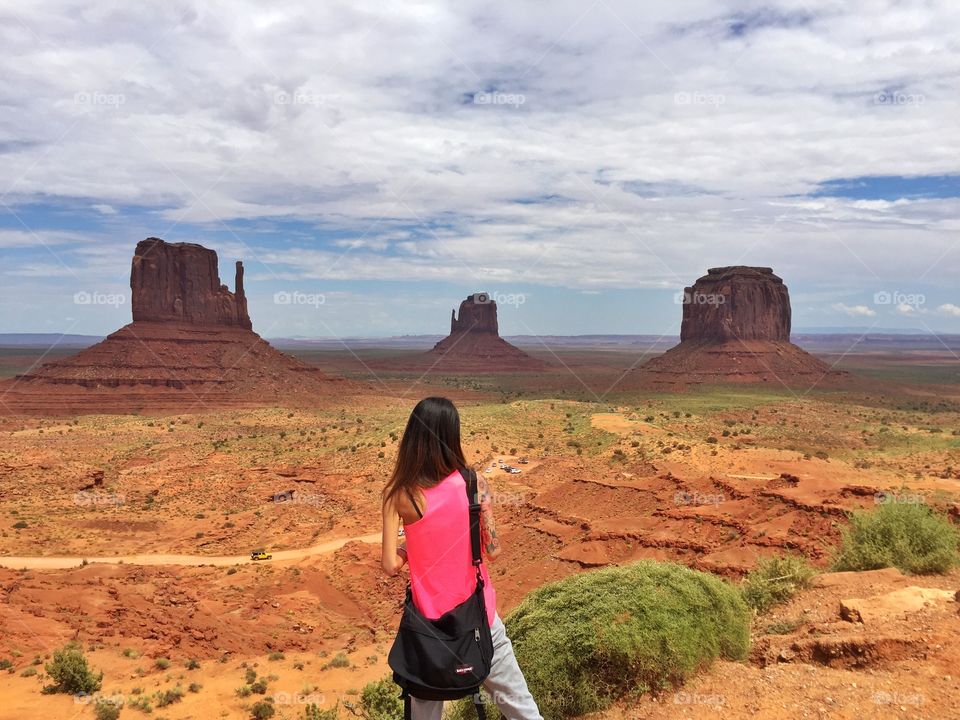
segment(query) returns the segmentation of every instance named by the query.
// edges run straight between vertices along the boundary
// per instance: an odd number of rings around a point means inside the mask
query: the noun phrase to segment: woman
[[[385,572],[392,577],[408,564],[413,600],[418,610],[430,619],[436,619],[468,598],[475,590],[476,578],[471,556],[466,488],[460,469],[467,467],[461,444],[459,414],[450,399],[429,396],[420,401],[412,411],[400,443],[394,471],[383,492],[382,566]],[[502,622],[496,612],[496,596],[484,561],[481,565],[485,600],[494,646],[492,667],[484,685],[507,720],[543,720],[529,692]],[[502,550],[496,532],[489,489],[485,479],[478,477],[481,512],[482,551],[484,560],[494,560]],[[414,699],[412,703],[412,715],[415,720],[440,720],[443,702]],[[400,519],[404,524],[405,546],[397,546]]]

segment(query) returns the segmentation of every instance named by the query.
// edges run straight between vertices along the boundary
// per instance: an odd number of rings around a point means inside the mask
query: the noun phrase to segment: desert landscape
[[[39,0],[0,8],[0,720],[960,720],[960,13],[944,0],[705,0],[698,2],[327,2]]]
[[[74,718],[87,713],[95,698],[44,695],[44,666],[55,649],[75,641],[104,677],[99,696],[123,700],[125,716],[148,711],[166,718],[249,718],[253,703],[245,677],[264,679],[278,717],[300,718],[308,705],[347,712],[366,685],[389,675],[386,658],[401,606],[404,580],[384,576],[379,566],[380,497],[411,403],[428,393],[449,395],[461,408],[467,458],[490,481],[506,552],[491,569],[505,616],[533,589],[576,573],[648,559],[673,562],[739,583],[763,559],[788,554],[804,557],[820,574],[788,603],[753,618],[750,657],[743,663],[722,661],[683,686],[613,706],[603,717],[625,717],[947,717],[960,702],[955,640],[960,632],[955,594],[960,572],[913,578],[893,568],[862,573],[829,571],[850,511],[918,502],[960,519],[960,395],[956,362],[943,353],[921,352],[913,362],[857,351],[830,363],[791,345],[788,294],[754,290],[769,281],[747,269],[723,269],[726,285],[711,290],[746,297],[726,307],[685,305],[682,343],[663,355],[587,346],[551,352],[518,350],[498,338],[496,302],[463,301],[472,327],[455,331],[447,353],[380,348],[284,354],[224,315],[203,315],[206,294],[179,296],[177,288],[219,287],[216,268],[199,248],[153,240],[137,245],[132,272],[134,323],[79,353],[16,372],[43,349],[24,347],[6,356],[0,447],[2,648],[10,676],[0,692],[2,717]],[[455,363],[457,341],[472,345],[465,367]],[[213,273],[208,281],[185,282],[199,265]],[[147,275],[143,255],[157,251],[158,265]],[[484,364],[478,353],[484,342],[498,350]],[[256,364],[234,361],[245,343]],[[272,557],[258,563],[249,554],[262,547]],[[175,317],[153,309],[178,308]]]

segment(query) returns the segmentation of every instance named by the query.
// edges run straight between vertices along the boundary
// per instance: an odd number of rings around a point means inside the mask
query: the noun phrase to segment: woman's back
[[[469,526],[469,506],[464,479],[459,471],[455,471],[434,486],[421,489],[425,503],[422,519],[404,525],[409,564],[411,589],[415,605],[427,618],[436,619],[468,598],[475,591],[476,575],[472,562]],[[492,626],[496,610],[496,596],[484,562],[481,567],[488,620]]]

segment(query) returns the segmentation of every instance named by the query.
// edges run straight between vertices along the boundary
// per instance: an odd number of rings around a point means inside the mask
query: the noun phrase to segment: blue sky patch
[[[910,177],[889,175],[891,176],[864,176],[852,178],[839,178],[819,183],[819,189],[809,195],[813,197],[838,197],[862,200],[937,199],[960,197],[960,175],[934,175]]]

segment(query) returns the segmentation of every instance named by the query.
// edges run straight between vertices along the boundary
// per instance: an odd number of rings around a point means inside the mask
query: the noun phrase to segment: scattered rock
[[[868,624],[879,624],[906,614],[918,612],[939,602],[953,602],[956,594],[952,591],[912,586],[892,591],[882,595],[864,599],[857,598],[840,600],[840,617],[847,621]]]

